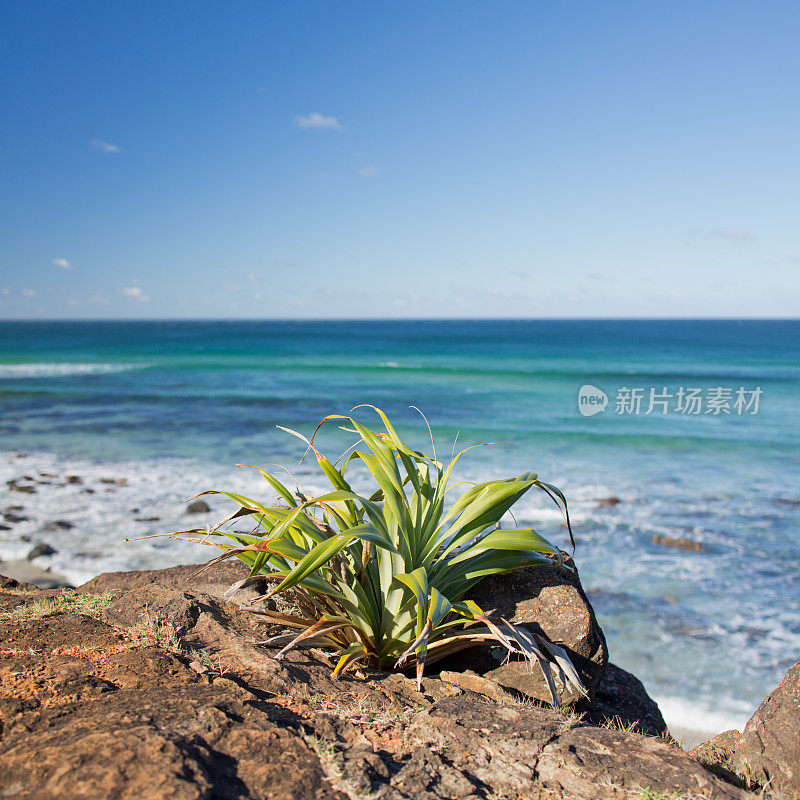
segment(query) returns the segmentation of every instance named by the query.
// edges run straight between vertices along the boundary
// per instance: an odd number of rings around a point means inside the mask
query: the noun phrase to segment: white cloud
[[[75,299],[69,299],[67,302],[69,306],[76,306],[80,305],[80,301],[79,301]]]
[[[92,147],[105,153],[114,154],[122,152],[122,148],[115,144],[96,139],[91,142]]]
[[[716,237],[741,242],[750,242],[755,241],[758,237],[753,231],[747,230],[725,229],[718,229],[711,232]]]
[[[3,288],[0,292],[1,293],[4,295],[8,295],[10,292],[10,288],[8,287],[3,287]]]
[[[87,304],[100,304],[107,305],[109,302],[109,300],[101,295],[93,295],[86,300]]]
[[[29,289],[22,289],[20,292],[21,295],[25,297],[29,297],[30,298],[35,296],[36,294],[35,290]]]
[[[148,302],[150,298],[139,286],[128,286],[130,287],[125,287],[121,290],[124,295],[141,302]]]
[[[55,266],[60,267],[64,269],[73,269],[74,267],[67,259],[63,258],[57,258],[52,260],[52,264]]]
[[[299,115],[295,117],[295,124],[302,129],[331,129],[341,131],[345,130],[339,121],[333,116],[325,116],[317,112],[313,112],[305,116]]]
[[[367,165],[356,170],[358,174],[364,177],[376,177],[381,176],[384,172],[383,168],[376,165]]]

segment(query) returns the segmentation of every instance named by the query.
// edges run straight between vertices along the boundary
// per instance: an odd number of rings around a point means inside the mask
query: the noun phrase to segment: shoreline
[[[6,561],[0,561],[0,574],[20,582],[30,584],[42,589],[74,588],[73,584],[69,583],[64,576],[39,566],[32,561],[24,559],[15,559]]]

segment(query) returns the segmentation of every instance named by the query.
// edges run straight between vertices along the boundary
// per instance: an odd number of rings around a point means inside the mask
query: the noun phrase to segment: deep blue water
[[[187,551],[160,540],[126,544],[123,537],[181,526],[182,500],[218,481],[259,492],[252,476],[232,467],[236,463],[294,463],[302,452],[299,443],[274,428],[279,424],[309,433],[321,416],[367,402],[381,406],[416,444],[426,448],[427,430],[411,405],[421,408],[430,422],[442,452],[448,452],[457,433],[460,446],[495,440],[512,444],[479,450],[463,460],[465,478],[508,475],[532,468],[565,490],[576,519],[577,561],[586,587],[592,591],[616,661],[638,674],[672,717],[716,726],[742,720],[800,654],[800,327],[797,321],[507,321],[269,322],[0,322],[0,426],[5,480],[31,473],[82,474],[93,495],[54,479],[24,501],[30,520],[0,534],[0,557],[19,556],[34,540],[59,538],[52,567],[77,579],[105,569],[155,565],[187,558]],[[516,515],[563,545],[564,533],[543,500],[531,497]],[[578,414],[578,389],[588,383],[608,395],[606,411],[588,418]],[[700,553],[655,546],[653,534],[694,539],[706,547]],[[640,414],[614,412],[622,388],[643,390]],[[699,414],[680,413],[675,407],[681,390],[695,389],[702,403]],[[44,523],[67,514],[77,528],[59,535],[40,531]],[[323,448],[336,455],[350,441],[334,429],[321,437]],[[758,389],[758,413],[737,413],[736,394],[741,388],[747,400]],[[666,414],[647,412],[650,390],[669,393]],[[713,392],[729,392],[728,413],[706,413]],[[107,473],[126,477],[130,485],[117,488],[97,482]],[[20,503],[20,495],[2,491],[0,508]],[[598,506],[597,499],[613,495],[623,501],[615,507]],[[140,519],[158,515],[158,522],[134,522],[133,507]],[[313,485],[314,477],[302,466],[297,474]]]

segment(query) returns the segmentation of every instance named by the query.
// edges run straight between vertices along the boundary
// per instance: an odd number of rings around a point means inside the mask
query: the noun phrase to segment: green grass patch
[[[104,610],[111,604],[113,597],[111,593],[106,593],[99,595],[82,594],[69,590],[64,590],[61,594],[51,598],[45,598],[27,603],[1,615],[0,619],[20,619],[35,619],[60,614],[79,614],[99,618]]]

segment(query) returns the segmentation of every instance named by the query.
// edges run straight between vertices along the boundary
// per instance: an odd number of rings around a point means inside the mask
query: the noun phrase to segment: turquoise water
[[[159,566],[208,555],[166,540],[125,543],[125,538],[186,526],[183,500],[214,484],[266,495],[257,475],[234,467],[235,463],[295,465],[303,449],[274,426],[283,425],[309,433],[321,416],[366,402],[382,406],[416,444],[426,448],[427,431],[411,405],[424,410],[443,452],[478,442],[498,441],[513,444],[482,449],[463,460],[462,477],[473,479],[534,470],[565,490],[576,522],[577,562],[606,631],[614,660],[640,675],[672,720],[711,728],[742,722],[800,654],[800,403],[800,322],[790,321],[411,321],[403,322],[182,322],[0,323],[0,427],[3,481],[29,476],[38,480],[35,496],[0,490],[0,508],[23,504],[24,520],[0,532],[0,558],[19,557],[38,541],[49,541],[59,552],[40,561],[77,581],[107,569]],[[532,495],[521,504],[516,516],[564,546],[566,539],[554,509]],[[608,395],[606,411],[587,418],[578,413],[578,391],[585,384]],[[617,395],[622,388],[643,390],[641,413],[615,413]],[[653,535],[693,539],[706,548],[696,553],[655,545]],[[705,404],[697,415],[675,409],[680,390],[696,389]],[[335,428],[321,437],[323,449],[337,456],[350,440]],[[708,413],[707,399],[717,389],[730,390],[729,413]],[[748,399],[760,389],[758,413],[736,413],[735,396],[740,388]],[[650,389],[671,394],[666,413],[646,413]],[[42,530],[56,518],[75,524],[68,532]],[[305,464],[292,470],[312,489],[316,480]],[[622,501],[611,508],[596,501],[610,495]],[[67,474],[78,474],[84,483],[62,485]],[[127,486],[101,482],[102,477],[126,478]],[[217,503],[209,520],[226,509]]]

